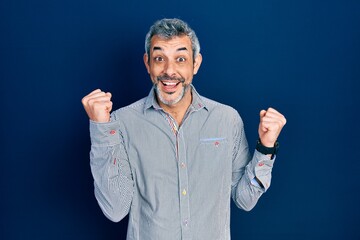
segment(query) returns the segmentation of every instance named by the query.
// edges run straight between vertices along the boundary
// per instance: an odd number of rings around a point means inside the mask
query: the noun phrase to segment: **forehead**
[[[181,48],[186,48],[189,53],[193,52],[192,51],[192,46],[191,41],[189,37],[185,35],[179,36],[175,36],[169,39],[164,38],[158,35],[156,35],[151,38],[151,52],[153,52],[155,47],[155,50],[159,48],[164,51],[175,51]]]

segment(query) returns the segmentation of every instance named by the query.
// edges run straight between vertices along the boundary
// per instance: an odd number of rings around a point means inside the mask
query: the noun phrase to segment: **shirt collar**
[[[203,108],[206,110],[208,110],[208,109],[202,98],[198,93],[193,85],[191,83],[192,98],[192,102],[189,108],[193,111],[197,111]],[[146,99],[144,107],[144,113],[146,113],[146,110],[152,108],[156,110],[160,110],[162,109],[158,103],[156,97],[155,91],[155,87],[153,86],[149,94]]]

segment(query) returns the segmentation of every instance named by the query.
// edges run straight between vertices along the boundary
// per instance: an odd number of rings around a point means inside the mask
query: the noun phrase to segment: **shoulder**
[[[146,97],[145,97],[131,104],[120,108],[112,112],[111,116],[112,120],[117,120],[131,117],[135,115],[143,113],[145,104],[146,102]]]
[[[210,113],[220,113],[230,117],[237,118],[241,117],[240,116],[237,110],[230,106],[208,98],[201,96],[201,98],[206,107]]]
[[[205,97],[201,97],[201,101],[206,106],[204,107],[207,111],[206,116],[207,122],[213,126],[217,126],[218,129],[221,129],[221,131],[225,131],[230,136],[237,136],[241,132],[242,132],[244,127],[244,123],[238,111],[233,107],[228,105]],[[204,113],[206,111],[201,111]]]
[[[210,99],[206,97],[200,96],[201,100],[204,105],[204,107],[208,112],[208,117],[216,122],[220,123],[220,122],[229,124],[230,125],[238,125],[242,126],[243,125],[243,121],[238,111],[234,108],[233,107],[223,103]]]

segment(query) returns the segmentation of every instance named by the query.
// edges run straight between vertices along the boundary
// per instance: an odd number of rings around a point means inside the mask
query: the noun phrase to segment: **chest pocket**
[[[199,148],[199,153],[204,160],[210,161],[215,163],[218,162],[227,157],[228,148],[227,139],[224,137],[215,137],[213,138],[202,138],[200,139]]]
[[[193,167],[197,170],[197,175],[198,173],[200,178],[207,179],[206,182],[210,182],[214,179],[221,179],[223,175],[229,167],[231,163],[229,156],[229,145],[227,139],[224,137],[214,137],[212,138],[200,138],[198,146],[196,156],[196,160],[197,160]]]
[[[214,138],[201,138],[200,140],[200,144],[203,145],[211,146],[212,145],[214,147],[221,147],[219,146],[226,142],[226,138],[224,137],[216,137]]]

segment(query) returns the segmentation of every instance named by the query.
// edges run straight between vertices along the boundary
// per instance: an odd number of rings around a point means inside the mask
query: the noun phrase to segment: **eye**
[[[160,56],[156,56],[158,57],[154,57],[154,61],[159,62],[161,62],[165,60]]]
[[[184,57],[178,57],[177,60],[179,62],[185,62],[186,60],[186,58]]]

